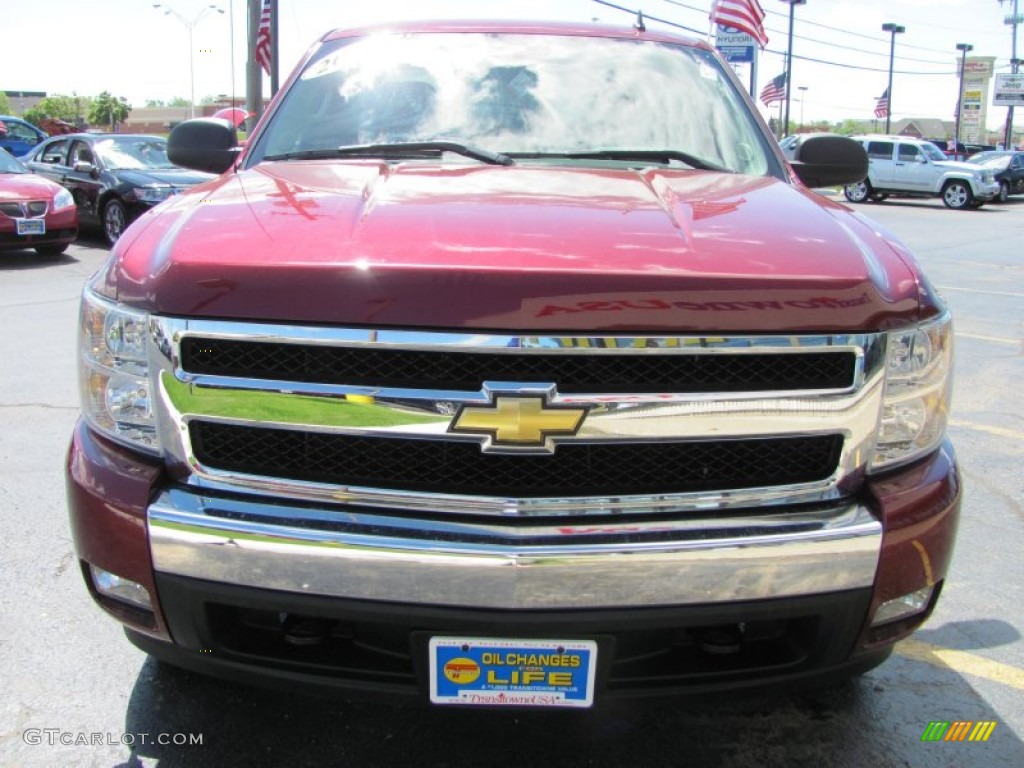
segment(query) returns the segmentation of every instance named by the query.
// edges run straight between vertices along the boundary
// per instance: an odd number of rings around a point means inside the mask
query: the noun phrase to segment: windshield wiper
[[[733,172],[725,167],[709,162],[694,155],[677,150],[667,149],[610,149],[608,150],[591,150],[564,152],[520,152],[508,153],[509,158],[524,159],[561,158],[574,159],[620,160],[627,161],[635,160],[647,163],[658,163],[667,165],[673,160],[682,162],[696,169],[726,172]]]
[[[381,143],[343,146],[331,149],[321,149],[305,150],[264,156],[266,160],[320,159],[342,157],[352,157],[387,158],[392,156],[407,157],[425,156],[430,158],[447,151],[489,164],[505,166],[515,164],[509,155],[457,142],[445,140],[432,141]]]

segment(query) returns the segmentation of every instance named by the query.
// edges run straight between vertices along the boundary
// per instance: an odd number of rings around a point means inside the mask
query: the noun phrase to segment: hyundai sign
[[[730,63],[751,63],[754,59],[755,42],[752,36],[735,28],[718,24],[716,32],[716,47],[720,54]]]

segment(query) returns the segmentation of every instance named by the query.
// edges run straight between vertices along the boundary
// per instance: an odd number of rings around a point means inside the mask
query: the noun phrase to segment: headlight
[[[70,191],[66,189],[62,189],[54,196],[53,207],[54,210],[60,210],[74,206],[74,199]]]
[[[161,187],[136,187],[133,191],[137,200],[144,202],[150,202],[155,203],[160,202],[168,198],[173,192],[173,188],[168,186]]]
[[[160,448],[154,414],[147,351],[149,314],[106,301],[87,289],[83,293],[80,316],[80,380],[83,414],[92,427],[117,441],[155,454]]]
[[[884,400],[871,468],[876,470],[912,460],[935,449],[945,434],[951,393],[952,349],[952,321],[946,313],[939,319],[917,327],[889,333],[887,341],[887,370]]]

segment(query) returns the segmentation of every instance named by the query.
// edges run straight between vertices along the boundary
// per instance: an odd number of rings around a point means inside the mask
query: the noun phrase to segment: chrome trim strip
[[[706,517],[641,523],[605,522],[599,529],[576,522],[509,528],[497,524],[421,521],[342,509],[311,510],[253,501],[202,497],[181,488],[164,492],[147,510],[154,568],[160,572],[288,592],[370,600],[497,609],[569,609],[698,604],[817,594],[871,586],[881,546],[882,526],[867,509],[853,504],[810,512],[751,517]]]
[[[450,333],[271,325],[154,317],[150,327],[155,410],[169,465],[177,478],[193,487],[322,502],[342,502],[419,511],[489,515],[606,514],[627,511],[702,510],[837,500],[863,476],[873,443],[884,390],[885,334],[751,337],[602,336],[597,338]],[[384,437],[405,437],[485,442],[485,436],[451,434],[447,429],[459,405],[488,403],[495,392],[533,392],[547,390],[551,405],[587,405],[590,412],[576,435],[550,437],[553,448],[566,441],[617,442],[716,439],[841,434],[845,443],[837,472],[824,482],[767,488],[666,495],[532,499],[457,496],[305,482],[225,471],[201,465],[190,445],[189,422],[195,418],[237,424]],[[799,354],[808,350],[841,349],[856,354],[854,386],[836,391],[756,392],[717,394],[559,394],[550,382],[522,383],[488,382],[476,392],[393,389],[188,375],[180,367],[181,340],[190,335],[287,343],[428,350],[574,354],[699,355],[759,353]]]

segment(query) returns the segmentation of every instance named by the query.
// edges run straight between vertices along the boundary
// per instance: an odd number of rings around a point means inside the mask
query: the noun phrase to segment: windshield
[[[708,167],[761,176],[774,166],[763,136],[740,95],[712,53],[688,47],[625,39],[517,34],[431,33],[427,34],[384,34],[327,43],[285,95],[254,150],[249,162],[356,145],[445,141],[512,156],[518,162],[612,163],[629,161],[624,152],[674,152],[664,161],[684,167]],[[467,163],[465,155],[452,158]]]
[[[24,173],[28,173],[28,169],[4,149],[0,147],[0,173],[9,174]]]
[[[155,137],[138,136],[140,137],[120,137],[97,140],[93,146],[94,151],[108,169],[115,170],[172,169],[177,167],[168,160],[166,140]]]
[[[920,149],[929,160],[936,161],[944,161],[948,159],[944,153],[933,144],[928,142],[925,142],[920,145]]]

